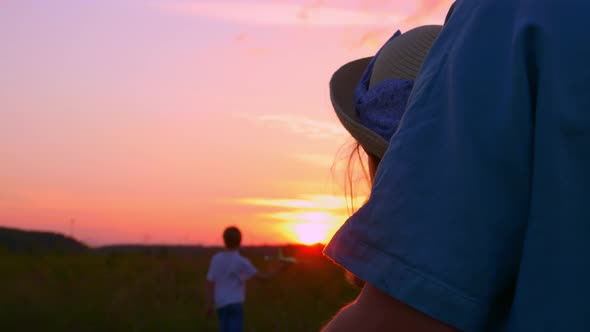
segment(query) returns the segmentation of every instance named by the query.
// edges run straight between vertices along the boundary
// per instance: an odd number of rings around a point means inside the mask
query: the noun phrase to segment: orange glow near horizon
[[[273,199],[261,198],[248,198],[237,200],[240,204],[261,209],[267,209],[271,212],[260,213],[257,217],[270,223],[278,239],[284,239],[289,242],[299,243],[308,245],[318,243],[326,244],[341,225],[345,222],[349,215],[349,208],[344,195],[301,195],[295,198],[288,199],[278,198]],[[357,196],[354,201],[357,203],[365,200],[367,196]]]

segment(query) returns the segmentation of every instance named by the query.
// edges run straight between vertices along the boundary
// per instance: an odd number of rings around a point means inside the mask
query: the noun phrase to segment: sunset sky
[[[374,54],[380,45],[398,28],[403,31],[421,24],[442,24],[451,0],[390,1],[328,0],[230,0],[176,1],[154,0],[46,1],[0,0],[0,226],[63,232],[92,245],[119,243],[140,243],[221,244],[221,232],[227,224],[242,227],[246,244],[325,241],[348,216],[342,188],[343,179],[337,151],[352,141],[334,116],[329,100],[328,81],[334,70],[347,61]]]

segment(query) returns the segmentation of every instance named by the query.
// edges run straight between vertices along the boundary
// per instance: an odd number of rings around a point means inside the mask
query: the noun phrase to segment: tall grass
[[[218,328],[215,317],[206,319],[203,299],[205,276],[211,254],[179,254],[105,253],[20,255],[0,253],[0,331],[114,331],[214,331]],[[345,282],[342,271],[318,255],[310,257],[304,264],[293,265],[274,279],[267,282],[249,282],[245,309],[246,331],[316,331],[339,307],[353,299],[357,292]],[[255,265],[264,269],[265,263],[260,256],[250,256]]]

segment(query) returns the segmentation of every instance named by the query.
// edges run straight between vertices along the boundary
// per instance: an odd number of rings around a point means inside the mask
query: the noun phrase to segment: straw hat
[[[405,91],[402,97],[401,106],[394,106],[397,102],[393,100],[382,102],[376,101],[382,105],[375,110],[375,101],[370,101],[368,106],[363,107],[373,107],[368,120],[363,118],[362,109],[362,94],[368,91],[373,93],[373,99],[390,98],[395,99],[399,89],[411,90],[426,55],[442,29],[440,25],[431,25],[418,27],[403,34],[398,33],[388,41],[374,57],[360,59],[346,64],[334,73],[330,82],[330,93],[333,106],[340,121],[349,132],[369,154],[382,158],[389,145],[389,139],[395,130],[405,108],[409,91]],[[378,117],[375,126],[371,124],[371,117]],[[391,126],[384,132],[376,127]],[[400,110],[390,110],[394,107],[403,108]],[[394,84],[399,80],[402,84]],[[366,85],[363,90],[362,84]]]

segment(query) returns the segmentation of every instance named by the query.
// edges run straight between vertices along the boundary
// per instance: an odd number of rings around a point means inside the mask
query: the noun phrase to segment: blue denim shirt
[[[325,253],[343,267],[395,298],[439,320],[466,331],[590,331],[590,117],[590,2],[571,0],[460,0],[425,62],[411,95],[406,112],[378,169],[372,193],[368,202],[343,225],[326,248]]]

